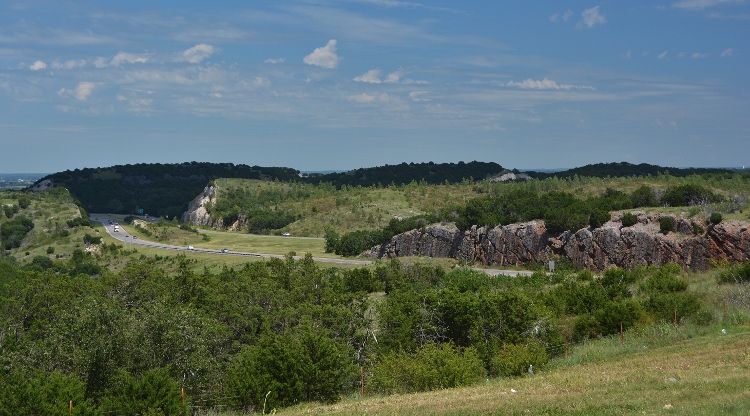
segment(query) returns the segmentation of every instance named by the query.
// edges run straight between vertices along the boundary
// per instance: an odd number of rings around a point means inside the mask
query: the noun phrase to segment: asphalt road
[[[118,232],[114,231],[115,224],[109,224],[107,219],[97,217],[93,214],[93,221],[100,222],[110,236],[126,244],[176,251],[207,253],[213,254],[262,258],[286,258],[283,255],[241,252],[237,251],[224,251],[215,249],[197,248],[190,249],[189,246],[179,246],[166,244],[145,240],[135,237],[128,233],[120,226]],[[314,262],[329,263],[344,265],[370,265],[372,261],[360,260],[342,259],[313,257]],[[305,257],[295,256],[296,261]]]
[[[240,252],[238,251],[225,251],[213,249],[197,248],[190,249],[186,246],[178,246],[149,241],[135,237],[128,233],[120,226],[118,231],[114,232],[114,224],[109,224],[108,219],[102,218],[105,214],[91,214],[92,221],[100,222],[110,236],[124,243],[134,245],[175,251],[196,252],[213,254],[262,258],[286,258],[282,255],[257,253]],[[324,263],[330,263],[342,265],[370,265],[373,261],[363,260],[312,257],[314,261]],[[531,275],[533,272],[525,271],[474,268],[474,270],[481,271],[493,276],[502,275],[512,276],[527,275]],[[304,258],[300,256],[294,256],[296,260]]]

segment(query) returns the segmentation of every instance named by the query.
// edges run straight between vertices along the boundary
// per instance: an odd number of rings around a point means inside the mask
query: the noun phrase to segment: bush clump
[[[486,372],[482,361],[474,348],[460,349],[448,343],[438,344],[430,343],[412,354],[403,351],[386,354],[373,369],[370,385],[376,391],[387,394],[401,394],[457,387],[473,383],[486,376]]]
[[[667,216],[660,218],[660,230],[663,234],[667,234],[674,229],[675,222],[673,217]]]
[[[549,358],[547,353],[543,345],[537,341],[531,341],[523,345],[515,344],[508,345],[504,348],[504,352],[494,357],[492,361],[493,374],[509,377],[518,376],[526,374],[530,365],[539,368],[546,364]]]
[[[718,281],[721,283],[745,283],[750,282],[750,262],[746,262],[739,264],[722,269],[718,277]]]
[[[638,222],[638,218],[635,214],[631,213],[625,213],[622,217],[622,225],[625,227],[629,227],[634,225]]]
[[[710,216],[709,220],[711,224],[716,225],[722,222],[723,218],[721,213],[717,212],[713,212]]]

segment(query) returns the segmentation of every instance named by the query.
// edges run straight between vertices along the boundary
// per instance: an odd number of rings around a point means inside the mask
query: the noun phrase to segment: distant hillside
[[[677,177],[683,177],[696,174],[719,173],[719,174],[730,173],[735,173],[730,169],[708,168],[681,168],[665,167],[643,163],[637,165],[625,162],[615,163],[600,163],[587,165],[563,171],[555,172],[538,172],[530,171],[526,173],[533,178],[540,179],[544,179],[553,177],[564,178],[568,178],[576,176],[585,177],[594,177],[603,178],[608,176],[613,177],[646,176],[648,175],[655,176],[659,174],[667,174]]]
[[[365,187],[379,184],[383,186],[408,184],[412,182],[424,182],[428,184],[459,183],[466,179],[483,180],[489,175],[499,174],[503,171],[503,167],[497,163],[472,161],[467,163],[462,162],[437,164],[432,162],[415,164],[416,163],[402,163],[398,165],[389,165],[367,168],[363,168],[341,173],[331,173],[320,175],[311,175],[305,178],[306,182],[315,184],[328,182],[340,189],[343,185]]]
[[[145,214],[172,218],[181,215],[187,208],[188,202],[198,195],[211,180],[223,177],[288,181],[299,179],[299,171],[289,168],[250,166],[240,164],[187,162],[180,164],[148,164],[120,165],[104,168],[92,168],[69,170],[49,175],[38,180],[34,187],[50,180],[54,186],[64,186],[79,200],[88,212],[107,212],[123,214],[133,214],[142,209]]]

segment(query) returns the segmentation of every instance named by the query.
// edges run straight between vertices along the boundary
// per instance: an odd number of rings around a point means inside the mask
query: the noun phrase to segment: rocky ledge
[[[477,262],[485,265],[508,266],[521,266],[530,262],[545,262],[558,257],[565,257],[581,267],[599,272],[613,265],[629,269],[638,266],[653,265],[658,266],[668,263],[676,263],[685,269],[702,270],[709,268],[712,259],[725,259],[731,262],[750,261],[750,233],[748,223],[740,221],[727,221],[716,225],[694,224],[692,220],[674,215],[676,231],[662,234],[659,229],[660,214],[647,214],[640,211],[637,224],[623,228],[620,214],[597,229],[586,228],[573,232],[568,231],[558,235],[548,234],[542,221],[538,221],[487,228],[474,226],[464,231],[449,227],[438,225],[428,227],[423,230],[413,230],[396,236],[386,243],[372,248],[363,255],[369,258],[384,259],[407,256],[444,257]]]

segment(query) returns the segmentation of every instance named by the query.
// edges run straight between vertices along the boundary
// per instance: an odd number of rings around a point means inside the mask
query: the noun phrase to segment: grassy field
[[[685,334],[686,328],[664,325],[641,333],[629,334],[624,346],[620,346],[620,337],[601,340],[573,349],[568,358],[560,358],[550,363],[547,370],[539,371],[532,377],[488,380],[482,384],[470,387],[396,396],[359,398],[354,396],[334,405],[303,405],[276,412],[285,415],[336,414],[360,414],[477,415],[481,414],[536,415],[628,415],[632,414],[709,415],[746,415],[750,406],[750,326],[735,326],[723,335],[719,327],[712,327],[700,335]]]

